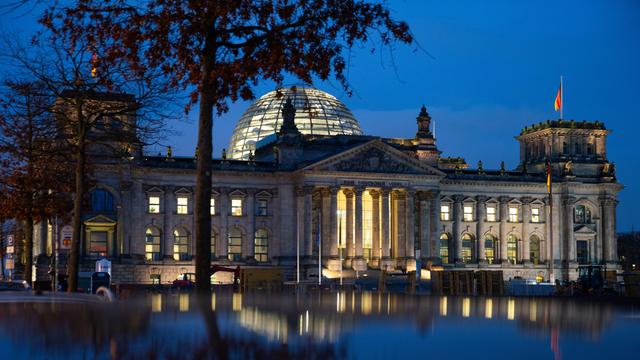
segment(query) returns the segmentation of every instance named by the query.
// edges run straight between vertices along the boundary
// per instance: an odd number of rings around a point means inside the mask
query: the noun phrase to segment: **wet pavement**
[[[67,297],[41,297],[36,301],[0,293],[0,349],[3,358],[34,359],[131,359],[135,358],[186,359],[194,358],[267,359],[417,359],[441,357],[456,358],[581,359],[638,357],[637,335],[640,331],[640,304],[631,302],[623,304],[606,303],[587,299],[483,297],[441,297],[349,291],[318,291],[278,293],[256,292],[241,294],[222,289],[204,300],[188,293],[164,294],[142,294],[134,298],[115,302],[73,300]]]

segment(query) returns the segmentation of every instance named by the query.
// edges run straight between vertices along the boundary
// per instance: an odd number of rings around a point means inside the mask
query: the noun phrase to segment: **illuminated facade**
[[[211,206],[212,240],[211,253],[215,263],[246,266],[280,266],[294,268],[299,256],[304,277],[315,271],[319,258],[327,274],[339,269],[415,270],[417,259],[425,267],[440,265],[451,268],[502,270],[505,277],[548,278],[552,258],[555,278],[574,279],[578,263],[604,263],[617,268],[615,226],[617,194],[622,187],[616,180],[613,165],[606,158],[606,137],[609,131],[599,122],[549,121],[524,129],[519,136],[521,160],[517,169],[486,170],[480,162],[473,170],[462,159],[441,157],[430,127],[431,118],[424,106],[418,115],[416,137],[407,140],[361,135],[360,127],[349,111],[339,105],[326,94],[306,87],[304,96],[284,96],[282,102],[271,93],[258,100],[242,118],[231,140],[233,158],[214,159]],[[137,155],[121,164],[96,165],[98,183],[91,193],[91,205],[87,212],[82,250],[87,268],[98,257],[105,256],[114,260],[114,279],[124,283],[149,283],[152,274],[160,274],[163,283],[183,272],[193,272],[195,158]],[[326,115],[318,129],[301,108],[310,106]],[[548,196],[545,170],[547,158],[552,162],[552,198]],[[41,247],[46,250],[46,232],[41,231]],[[338,133],[332,133],[330,121],[337,121]],[[263,119],[258,131],[254,128],[255,119]]]

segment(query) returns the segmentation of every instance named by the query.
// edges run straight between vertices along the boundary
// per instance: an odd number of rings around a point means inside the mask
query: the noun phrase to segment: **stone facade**
[[[622,187],[615,179],[615,170],[606,157],[606,129],[602,123],[554,121],[525,128],[518,138],[522,160],[515,170],[485,170],[481,163],[473,170],[461,159],[442,159],[430,129],[430,117],[424,107],[417,118],[418,130],[414,139],[391,139],[358,135],[317,136],[300,133],[292,119],[283,119],[286,125],[273,140],[258,147],[248,160],[215,159],[212,174],[213,189],[211,217],[213,263],[229,265],[295,267],[298,255],[304,270],[316,268],[319,260],[328,271],[340,268],[400,270],[415,270],[418,261],[424,267],[487,269],[503,270],[505,277],[574,279],[578,263],[602,263],[617,267],[615,225],[617,194]],[[138,155],[119,163],[106,163],[95,166],[98,182],[91,195],[93,209],[87,211],[81,252],[86,263],[103,256],[114,260],[114,280],[124,283],[149,283],[152,274],[162,274],[163,283],[183,272],[193,272],[194,226],[195,158]],[[93,200],[106,197],[112,206],[97,206]],[[547,168],[551,171],[551,197],[547,182]],[[290,108],[283,114],[294,117]]]

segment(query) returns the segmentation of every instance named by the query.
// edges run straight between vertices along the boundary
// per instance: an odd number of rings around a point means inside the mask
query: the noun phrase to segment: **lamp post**
[[[339,272],[340,286],[344,285],[343,284],[343,249],[341,245],[342,245],[342,217],[345,211],[341,210],[337,210],[338,220],[338,240],[339,262]]]

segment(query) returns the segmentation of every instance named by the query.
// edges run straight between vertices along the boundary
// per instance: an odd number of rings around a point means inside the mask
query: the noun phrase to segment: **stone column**
[[[369,193],[372,198],[372,253],[370,263],[371,267],[375,268],[379,268],[379,262],[381,255],[380,232],[380,192],[376,190],[369,190]]]
[[[296,234],[295,238],[296,244],[294,244],[295,252],[299,252],[301,259],[305,254],[306,246],[305,239],[305,221],[306,217],[305,208],[305,191],[303,186],[296,186],[295,190],[296,220]]]
[[[453,208],[453,235],[454,250],[452,253],[450,249],[450,254],[454,254],[455,263],[463,263],[462,254],[462,246],[461,225],[463,218],[462,204],[463,196],[461,195],[456,195],[452,197],[454,201]]]
[[[485,230],[484,225],[486,221],[486,204],[487,196],[478,195],[476,198],[476,231],[477,253],[476,258],[479,264],[483,265],[487,264],[485,249],[485,243],[484,234]]]
[[[227,259],[228,255],[228,217],[230,213],[229,194],[229,188],[220,188],[220,218],[221,222],[219,238],[216,245],[216,252],[218,259]]]
[[[408,190],[406,200],[406,241],[405,254],[407,258],[415,258],[415,198],[416,192],[413,190]]]
[[[615,209],[618,202],[614,197],[605,197],[601,202],[603,217],[603,227],[604,233],[602,237],[603,239],[603,256],[606,263],[611,264],[616,264],[618,259],[616,245],[615,233],[616,217]]]
[[[526,265],[531,265],[530,252],[530,236],[529,232],[531,217],[531,205],[532,199],[529,197],[521,197],[522,207],[522,245],[523,243],[521,257],[522,262]]]
[[[425,261],[433,256],[429,245],[430,225],[430,210],[429,193],[423,192],[420,197],[420,210],[419,214],[420,236],[419,243],[421,261]]]
[[[243,257],[245,258],[254,259],[255,241],[255,202],[254,197],[255,191],[252,189],[247,189],[247,196],[246,201],[247,209],[246,213],[247,219],[247,238],[242,247]]]
[[[303,241],[304,257],[312,257],[313,251],[312,225],[313,221],[312,220],[312,205],[313,201],[312,197],[314,189],[314,186],[304,186],[304,207],[303,230],[304,228],[303,237]]]
[[[380,268],[383,270],[393,269],[393,262],[390,258],[390,233],[389,229],[390,223],[390,191],[387,189],[382,189],[381,220],[381,257]]]
[[[332,244],[331,233],[331,222],[332,220],[330,215],[331,207],[331,194],[330,189],[324,187],[321,191],[321,198],[320,202],[321,208],[321,239],[322,243],[321,246],[322,256],[325,261],[330,258],[332,254],[331,249]]]
[[[351,266],[356,270],[361,271],[366,270],[366,263],[364,259],[363,244],[363,201],[362,197],[364,188],[355,188],[355,229],[354,233],[355,239],[355,258]]]
[[[433,200],[431,208],[431,240],[429,245],[431,250],[432,258],[433,262],[437,264],[441,264],[440,251],[440,233],[441,229],[440,214],[440,192],[438,191],[434,193],[432,198]]]
[[[507,264],[507,230],[508,222],[507,224],[508,216],[508,197],[504,196],[499,198],[499,210],[500,222],[499,226],[500,238],[500,251],[499,258],[502,264]]]
[[[346,198],[346,223],[345,228],[341,230],[346,234],[346,261],[349,266],[355,255],[354,232],[354,206],[353,208],[354,192],[350,189],[343,189],[343,192]]]
[[[406,226],[405,257],[406,258],[405,269],[409,271],[416,271],[415,250],[415,199],[416,191],[409,189],[406,194],[405,206]]]
[[[569,263],[577,261],[576,252],[576,246],[574,236],[574,206],[576,201],[576,197],[568,197],[563,200],[563,213],[565,216],[564,239],[565,247],[567,250],[567,255],[563,260]]]
[[[406,258],[407,224],[407,212],[407,208],[406,204],[407,194],[404,192],[397,191],[396,194],[397,203],[396,212],[397,219],[396,234],[396,247],[397,245],[396,259],[402,259]]]
[[[338,254],[338,236],[337,232],[338,228],[337,209],[337,194],[339,190],[339,187],[329,187],[330,195],[330,206],[329,210],[330,226],[329,230],[330,242],[330,255],[331,259],[327,262],[329,270],[338,270],[340,266],[339,262],[340,262]]]

